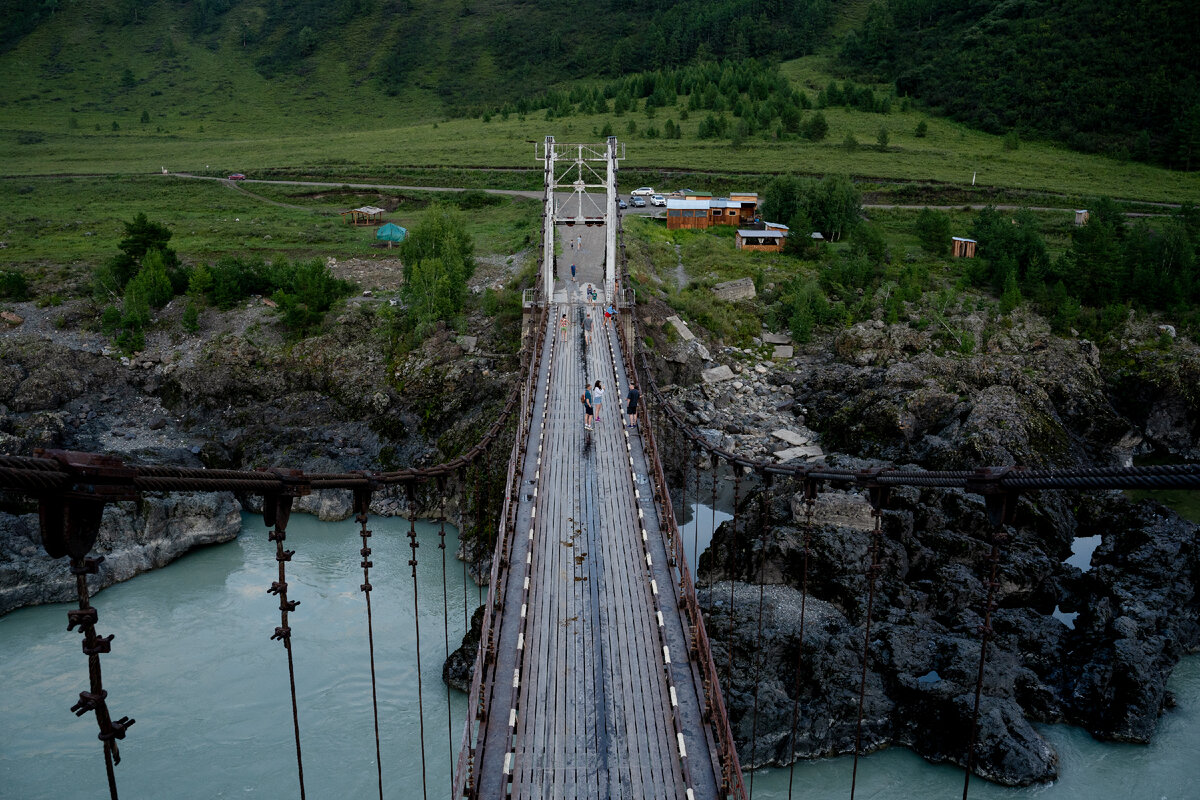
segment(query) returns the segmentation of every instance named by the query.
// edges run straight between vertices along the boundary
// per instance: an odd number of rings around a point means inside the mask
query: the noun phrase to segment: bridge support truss
[[[555,245],[555,228],[559,225],[605,225],[605,271],[604,288],[607,294],[613,291],[617,275],[616,235],[617,225],[617,184],[618,162],[624,158],[624,146],[614,137],[609,137],[604,144],[579,144],[557,143],[553,136],[546,136],[544,142],[538,144],[538,158],[544,162],[543,267],[544,297],[551,298],[556,270]]]

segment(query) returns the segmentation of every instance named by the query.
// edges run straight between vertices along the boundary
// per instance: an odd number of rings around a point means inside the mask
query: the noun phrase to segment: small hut
[[[1075,226],[1081,226],[1085,225],[1089,222],[1090,214],[1088,210],[1084,209],[1085,210],[1075,210]]]
[[[737,249],[752,250],[770,252],[780,252],[786,239],[786,231],[778,230],[761,230],[737,229],[735,239],[735,245]]]
[[[975,240],[958,237],[952,237],[952,256],[957,257],[974,258],[976,253],[977,243]]]
[[[341,214],[350,224],[358,226],[376,224],[380,223],[385,209],[372,206],[365,206],[359,208],[341,212]]]

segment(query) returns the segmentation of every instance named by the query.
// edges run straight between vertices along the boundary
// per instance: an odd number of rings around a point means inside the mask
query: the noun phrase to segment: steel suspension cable
[[[988,646],[994,635],[991,623],[992,614],[996,607],[995,593],[998,586],[998,566],[1000,559],[1000,546],[1007,538],[1007,533],[1000,524],[991,528],[991,549],[988,559],[990,563],[990,575],[987,586],[984,621],[980,627],[981,639],[981,646],[974,700],[970,738],[964,768],[963,800],[968,800],[970,780],[974,762],[978,731],[978,723]]]
[[[409,503],[410,527],[409,535],[411,555],[410,562],[413,590],[413,612],[415,636],[415,654],[418,685],[418,696],[422,786],[423,798],[427,799],[427,776],[423,702],[423,684],[421,658],[417,567],[418,563],[417,552],[419,545],[415,526],[416,513],[415,482],[405,484]]]
[[[699,570],[698,534],[700,505],[700,481],[698,465],[698,449],[693,447],[688,450],[691,457],[691,465],[696,487],[696,507],[693,515],[693,555],[694,563],[691,567],[691,571],[694,576]],[[685,488],[687,473],[685,467]]]
[[[448,613],[448,590],[445,531],[446,516],[445,512],[446,496],[446,478],[438,478],[439,504],[439,548],[441,552],[444,637],[445,643],[445,658],[448,663],[450,656],[450,646]],[[444,681],[446,690],[447,725],[448,743],[448,763],[453,765],[455,761],[450,685],[448,681]],[[451,791],[453,794],[453,769],[451,769],[449,779],[451,783]]]
[[[796,674],[794,688],[794,698],[790,742],[791,749],[789,769],[788,800],[792,798],[796,752],[795,742],[799,711],[801,687],[801,675],[807,592],[808,570],[810,551],[810,541],[813,524],[814,510],[817,487],[815,482],[805,481],[804,503],[805,507],[805,519],[803,536],[801,600],[799,634],[797,645]]]
[[[772,476],[767,472],[763,477],[763,485],[760,497],[760,545],[758,579],[760,592],[758,602],[755,675],[754,680],[752,738],[751,768],[749,790],[750,800],[753,798],[757,745],[757,733],[759,713],[759,692],[763,657],[762,650],[762,629],[764,598],[764,583],[769,494],[772,487]]]
[[[737,553],[736,549],[738,532],[738,507],[740,500],[741,468],[734,465],[734,495],[732,529],[733,533],[730,539],[729,558],[730,603],[729,610],[729,633],[727,643],[728,655],[727,678],[727,691],[732,691],[734,658],[735,600],[735,576],[737,572]]]
[[[286,539],[286,528],[291,512],[293,497],[286,495],[267,495],[263,501],[266,523],[275,527],[268,535],[268,540],[276,544],[276,558],[278,566],[278,580],[273,582],[267,593],[279,596],[281,622],[270,639],[282,641],[287,654],[298,776],[301,799],[305,798],[305,791],[295,677],[291,632],[287,616],[301,603],[287,599],[286,563],[290,561],[295,551],[285,550],[283,544]]]
[[[462,554],[463,596],[463,609],[464,629],[465,633],[470,631],[470,615],[468,611],[468,563],[472,554],[468,551],[466,541],[466,530],[464,510],[460,503],[459,510],[460,527],[459,532],[459,550]],[[467,496],[466,468],[460,468],[457,472],[459,483],[459,495],[465,503]]]
[[[96,573],[104,557],[92,558],[71,556],[70,569],[75,577],[79,609],[68,611],[69,631],[78,625],[83,636],[82,649],[89,662],[89,692],[80,692],[79,700],[70,710],[79,716],[94,710],[100,732],[98,737],[103,743],[106,772],[111,800],[118,798],[114,766],[120,763],[120,754],[116,740],[125,738],[126,729],[136,721],[127,717],[113,721],[106,702],[107,694],[103,687],[100,654],[111,652],[112,635],[101,637],[95,632],[95,624],[98,620],[98,612],[90,603],[90,597],[86,575]]]
[[[868,568],[868,600],[864,625],[864,645],[862,663],[856,727],[855,748],[853,763],[851,789],[851,800],[855,796],[857,768],[861,750],[862,728],[865,694],[870,647],[870,631],[876,585],[876,576],[879,570],[879,551],[881,539],[882,502],[876,503],[873,490],[872,514],[874,518],[874,523],[869,550],[870,564]]]
[[[370,489],[354,491],[354,509],[356,513],[356,520],[360,525],[360,535],[362,542],[360,553],[362,559],[360,565],[363,570],[363,582],[359,588],[365,594],[368,629],[369,657],[370,666],[372,703],[374,726],[378,787],[380,800],[383,800],[382,774],[376,675],[371,597],[372,587],[369,576],[369,569],[374,565],[370,558],[373,549],[368,546],[368,541],[372,536],[372,532],[367,527],[371,493]]]

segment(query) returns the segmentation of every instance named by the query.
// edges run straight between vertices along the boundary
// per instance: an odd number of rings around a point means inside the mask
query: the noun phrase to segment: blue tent
[[[398,226],[393,223],[387,223],[379,228],[376,233],[377,240],[391,242],[402,242],[406,238],[407,232],[405,228]]]

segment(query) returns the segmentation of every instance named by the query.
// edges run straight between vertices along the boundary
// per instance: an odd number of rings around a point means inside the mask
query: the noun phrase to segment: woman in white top
[[[595,420],[599,422],[604,391],[600,380],[597,380],[592,391],[594,414]]]

